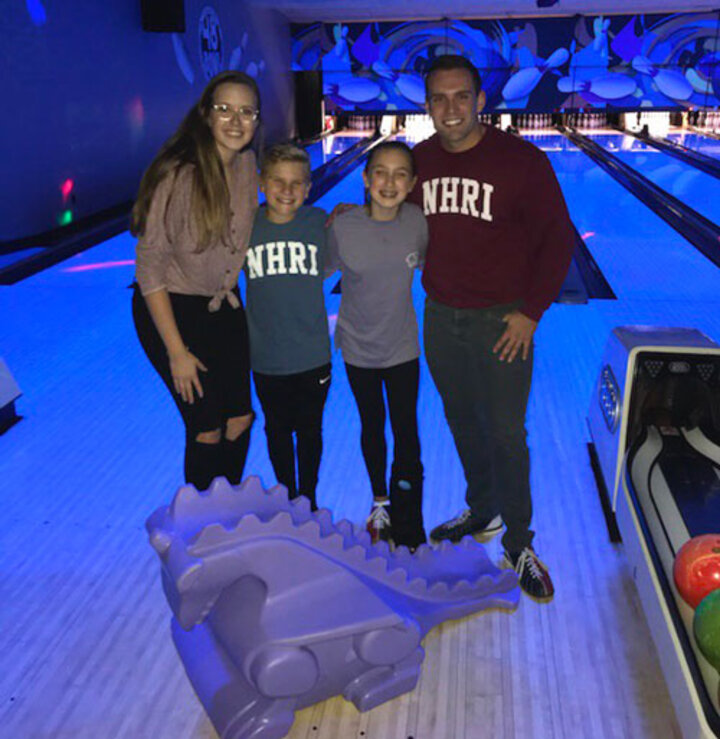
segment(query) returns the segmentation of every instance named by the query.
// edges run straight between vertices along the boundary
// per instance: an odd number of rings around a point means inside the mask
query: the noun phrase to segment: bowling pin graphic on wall
[[[343,71],[350,72],[351,68],[348,39],[349,26],[341,24],[335,24],[332,29],[334,45],[332,49],[324,54],[322,58],[322,68],[324,72],[335,71]]]
[[[251,76],[256,78],[264,72],[266,66],[264,60],[248,61],[245,57],[247,53],[249,38],[247,31],[243,33],[240,42],[231,52],[226,67],[224,63],[223,37],[219,19],[214,9],[206,5],[202,10],[198,24],[198,39],[199,59],[205,78],[209,79],[224,69],[233,70],[240,70],[245,63],[245,72]],[[195,70],[185,43],[186,34],[173,33],[171,37],[177,65],[189,85],[195,83]]]
[[[421,107],[425,104],[425,87],[423,79],[417,75],[413,74],[399,74],[394,82],[397,89],[404,98]]]
[[[593,31],[594,35],[593,42],[593,49],[600,54],[601,58],[607,59],[609,55],[608,50],[608,31],[610,24],[610,20],[601,16],[594,19],[593,24]]]
[[[249,37],[246,31],[242,37],[239,45],[231,52],[229,61],[227,67],[228,70],[242,70],[243,59],[246,52]],[[256,79],[265,69],[265,60],[257,61],[249,61],[246,65],[244,70],[246,74]]]
[[[242,37],[239,45],[232,50],[228,64],[228,70],[240,70],[240,66],[244,55],[248,40],[248,34],[246,31]]]
[[[683,101],[689,99],[693,93],[693,87],[683,74],[676,70],[672,69],[665,69],[655,65],[649,58],[639,55],[632,59],[632,67],[638,72],[650,77],[659,91],[664,95],[674,100],[678,100]]]
[[[635,80],[630,76],[620,73],[610,73],[597,76],[591,79],[574,79],[568,76],[560,78],[557,83],[558,91],[565,93],[588,93],[596,98],[608,101],[619,100],[633,94],[637,88]]]
[[[512,75],[503,88],[502,95],[505,100],[515,100],[529,96],[539,83],[546,71],[562,66],[571,56],[566,48],[559,48],[546,60],[539,60],[540,63],[535,66],[523,68]]]
[[[172,43],[178,67],[188,83],[193,84],[195,78],[195,74],[191,63],[189,59],[187,50],[184,43],[183,37],[177,33],[172,33]]]
[[[531,98],[535,109],[558,109],[585,105],[632,108],[708,106],[720,104],[720,50],[717,46],[718,18],[695,13],[664,15],[640,15],[529,19],[468,21],[452,20],[372,24],[321,24],[320,30],[305,27],[295,39],[292,64],[306,69],[322,68],[336,104],[343,109],[419,111],[424,104],[423,74],[433,57],[448,52],[463,54],[481,71],[488,110],[528,108]],[[555,50],[547,56],[537,49]],[[364,81],[352,84],[350,77]]]
[[[339,76],[333,75],[330,81],[326,82],[324,86],[324,91],[326,95],[342,98],[345,103],[361,104],[368,103],[378,97],[381,92],[381,88],[379,84],[373,80],[367,77],[355,77],[351,75],[345,75]]]
[[[418,106],[422,107],[425,102],[425,91],[424,80],[417,74],[401,72],[399,73],[389,67],[387,63],[379,59],[373,63],[371,68],[374,73],[380,77],[391,81],[402,97]]]
[[[398,72],[391,70],[385,62],[379,60],[373,64],[372,69],[378,75],[393,82],[396,89],[402,97],[420,107],[424,106],[425,100],[425,87],[423,78],[414,73]]]
[[[33,23],[37,26],[41,26],[45,24],[47,20],[47,14],[45,8],[40,0],[26,0],[26,7]]]

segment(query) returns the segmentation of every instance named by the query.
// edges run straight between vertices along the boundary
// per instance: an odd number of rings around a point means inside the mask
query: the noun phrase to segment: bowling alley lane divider
[[[564,303],[587,303],[589,299],[617,299],[615,294],[577,229],[573,224],[576,244],[570,268],[557,302]],[[573,300],[574,288],[583,292],[585,300]],[[580,285],[576,285],[572,274],[576,272]]]
[[[299,148],[305,148],[325,139],[338,134],[338,132],[334,129],[329,129],[321,132],[314,136],[312,136],[306,139],[295,139],[294,142]]]
[[[716,266],[720,267],[720,227],[675,197],[658,186],[595,142],[572,129],[560,126],[559,130],[604,170],[670,225]]]
[[[630,135],[667,154],[708,174],[720,179],[720,162],[716,159],[700,152],[696,152],[680,144],[667,139],[663,140],[658,139],[640,132],[634,132],[623,128],[617,127],[624,135]]]
[[[307,203],[312,204],[322,197],[345,177],[349,172],[360,164],[371,149],[389,137],[376,132],[369,136],[362,138],[355,144],[329,161],[312,171],[311,176],[312,184]]]
[[[0,254],[7,256],[4,266],[0,268],[0,285],[11,285],[83,251],[124,231],[129,227],[129,216],[132,206],[132,200],[120,204],[62,226],[43,233],[9,242],[0,242]]]
[[[688,126],[688,130],[694,133],[710,138],[717,140],[720,140],[720,134],[714,131],[713,131],[692,125]]]

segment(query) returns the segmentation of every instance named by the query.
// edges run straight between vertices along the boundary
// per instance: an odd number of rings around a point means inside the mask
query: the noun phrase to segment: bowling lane
[[[679,234],[570,142],[562,136],[544,133],[539,135],[527,135],[528,139],[545,150],[550,159],[564,193],[572,219],[610,285],[620,299],[643,298],[673,300],[716,300],[720,290],[720,271]]]
[[[364,196],[364,186],[362,178],[362,173],[365,163],[364,158],[359,165],[351,170],[337,185],[327,192],[324,196],[314,203],[315,206],[322,208],[330,212],[337,203],[362,203]],[[395,140],[400,141],[412,146],[424,137],[414,138],[409,138],[403,135],[399,135],[392,138]]]
[[[70,257],[63,261],[22,280],[23,287],[82,288],[122,289],[133,283],[135,267],[135,247],[136,239],[126,231]]]
[[[311,160],[311,169],[315,169],[349,148],[357,142],[359,138],[369,135],[369,132],[362,132],[358,133],[340,133],[327,136],[320,140],[309,145],[305,148]]]
[[[362,177],[362,173],[364,165],[364,160],[360,166],[356,167],[349,173],[334,187],[313,204],[317,207],[323,208],[329,212],[338,203],[362,203],[364,195],[364,187]]]
[[[676,197],[716,224],[720,224],[720,180],[656,149],[633,137],[624,136],[620,134],[591,134],[589,137],[663,189]]]
[[[680,132],[672,132],[666,137],[671,141],[708,156],[720,158],[720,140],[715,139],[695,132],[686,131]]]

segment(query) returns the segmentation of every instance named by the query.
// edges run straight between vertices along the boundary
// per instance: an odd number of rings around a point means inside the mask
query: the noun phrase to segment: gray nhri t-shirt
[[[245,267],[247,314],[252,370],[263,374],[280,375],[293,374],[319,367],[330,362],[330,349],[327,314],[324,300],[323,285],[326,256],[326,212],[319,208],[302,206],[288,224],[276,224],[268,221],[265,207],[257,211],[250,239]]]
[[[372,219],[365,208],[353,208],[334,219],[329,235],[331,260],[342,270],[342,295],[335,333],[335,346],[341,349],[344,361],[351,365],[367,368],[386,368],[417,358],[420,354],[417,321],[413,305],[411,291],[415,268],[422,265],[427,247],[428,235],[426,220],[419,207],[403,202],[395,219],[391,221],[377,221]]]

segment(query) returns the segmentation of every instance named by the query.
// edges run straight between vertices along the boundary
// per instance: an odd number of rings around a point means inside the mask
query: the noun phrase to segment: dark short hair
[[[432,74],[438,71],[461,69],[468,71],[471,75],[475,92],[478,95],[482,89],[482,83],[480,75],[477,69],[469,59],[463,56],[454,54],[445,54],[434,58],[425,72],[425,77],[424,75],[426,98],[429,94],[429,82]]]
[[[372,148],[368,156],[364,169],[365,173],[370,170],[377,155],[384,151],[399,151],[405,153],[408,158],[410,165],[410,173],[413,178],[416,174],[414,156],[410,147],[405,142],[394,140],[381,142]]]

